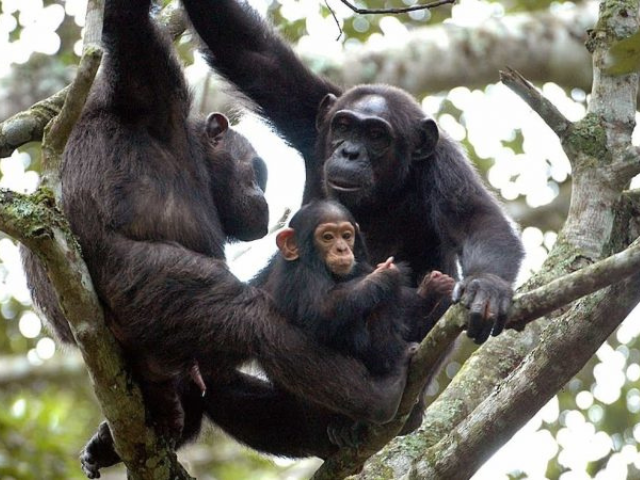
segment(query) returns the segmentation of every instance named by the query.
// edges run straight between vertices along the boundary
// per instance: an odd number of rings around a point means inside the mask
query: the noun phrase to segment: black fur
[[[404,381],[403,374],[382,379],[372,378],[359,362],[336,354],[312,342],[278,315],[268,295],[237,280],[225,265],[223,246],[228,238],[250,239],[266,234],[267,206],[255,180],[265,183],[254,154],[242,137],[232,132],[222,135],[210,121],[190,116],[191,98],[180,66],[167,39],[159,33],[149,16],[150,0],[106,0],[103,37],[106,53],[100,74],[66,148],[62,170],[63,209],[78,239],[110,327],[121,343],[144,394],[149,419],[180,444],[198,433],[203,406],[189,372],[196,361],[212,392],[220,391],[218,419],[224,426],[224,401],[236,401],[225,396],[225,389],[232,391],[236,378],[235,367],[248,358],[257,358],[271,378],[303,397],[347,415],[379,422],[389,419],[396,411]],[[42,268],[28,255],[25,262],[34,294],[60,339],[73,341]],[[82,460],[89,475],[96,476],[100,468],[117,460],[111,438],[102,428],[85,449]]]
[[[303,65],[290,48],[250,7],[235,0],[183,0],[194,26],[206,45],[205,53],[211,65],[256,104],[287,140],[301,152],[305,160],[307,178],[304,201],[329,196],[345,204],[354,215],[366,239],[373,263],[380,262],[390,256],[411,266],[414,286],[427,271],[437,270],[457,278],[457,262],[461,264],[463,276],[456,295],[471,310],[468,334],[481,344],[491,333],[497,334],[502,330],[512,295],[512,286],[524,252],[520,239],[499,205],[483,185],[458,144],[438,129],[413,98],[400,89],[383,85],[361,85],[345,91],[312,73]],[[368,109],[374,112],[368,117],[382,119],[390,125],[393,141],[388,152],[371,151],[372,142],[366,141],[357,144],[371,154],[358,156],[357,161],[348,162],[350,153],[341,150],[344,145],[331,126],[337,112],[344,110],[361,114]],[[349,183],[355,181],[362,189],[356,194],[337,190],[330,185],[333,178]],[[369,109],[381,101],[385,102],[382,107]],[[327,101],[328,94],[338,97]],[[485,307],[491,307],[486,318]]]
[[[342,205],[334,202],[317,201],[306,205],[294,215],[289,224],[294,231],[294,237],[300,250],[300,258],[291,262],[279,254],[269,273],[267,282],[262,287],[273,296],[278,309],[290,322],[306,331],[318,341],[347,355],[353,356],[361,360],[373,374],[380,375],[386,374],[395,369],[401,364],[407,345],[404,336],[406,328],[402,310],[402,286],[408,282],[406,273],[397,268],[390,268],[371,276],[373,269],[369,263],[363,241],[352,216]],[[319,224],[325,223],[327,211],[331,216],[332,221],[350,222],[356,229],[354,252],[355,264],[351,273],[344,277],[338,277],[327,268],[314,242],[314,233]]]
[[[484,186],[459,145],[438,128],[412,97],[402,90],[384,85],[361,85],[346,91],[309,71],[299,60],[288,45],[248,6],[235,0],[183,0],[192,22],[206,46],[205,54],[210,64],[248,97],[289,142],[301,152],[305,160],[306,176],[304,203],[320,198],[335,198],[347,206],[360,226],[374,265],[390,256],[409,265],[412,272],[411,284],[415,286],[430,271],[437,270],[458,279],[458,264],[464,274],[454,293],[456,298],[470,309],[468,335],[480,344],[502,330],[513,294],[512,286],[523,256],[523,248],[519,237],[497,202]],[[216,410],[210,405],[205,407],[211,416],[221,415],[228,431],[255,448],[294,456],[313,454],[323,456],[331,451],[320,431],[330,422],[325,411],[312,410],[284,391],[257,387],[250,382],[239,380],[225,393],[243,398],[243,402],[230,402]],[[278,422],[259,422],[260,405],[281,409]],[[387,138],[365,135],[372,119],[379,126],[386,122]],[[404,429],[409,432],[420,424],[422,399]],[[291,433],[290,443],[274,434],[265,445],[269,427]],[[414,326],[410,338],[422,339],[430,327],[428,323]],[[345,112],[355,121],[345,129],[339,126],[340,112]],[[445,301],[436,306],[431,318],[438,319],[450,304]],[[274,270],[268,269],[255,281],[264,285]],[[296,424],[305,424],[308,430],[294,435]]]

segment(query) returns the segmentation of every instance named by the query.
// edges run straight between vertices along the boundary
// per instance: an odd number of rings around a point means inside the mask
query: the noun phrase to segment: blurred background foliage
[[[31,308],[15,243],[0,233],[0,406],[0,479],[84,479],[77,461],[79,451],[98,425],[101,415],[80,360],[73,352],[59,350]],[[479,471],[475,478],[623,479],[640,477],[640,388],[640,315],[636,310],[583,369],[547,406]],[[499,84],[473,90],[455,85],[447,92],[431,92],[422,100],[426,110],[438,119],[442,128],[463,143],[479,170],[521,226],[528,255],[520,282],[541,264],[554,241],[568,207],[570,169],[557,140],[539,119]],[[85,0],[1,0],[0,5],[0,121],[61,89],[72,79],[79,57]],[[465,16],[502,16],[517,12],[533,12],[570,4],[539,0],[506,0],[499,2],[461,0],[458,5],[400,15],[353,15],[337,1],[302,0],[258,1],[257,8],[271,16],[281,31],[293,42],[312,40],[318,29],[329,29],[336,39],[331,47],[357,48],[375,36],[397,34]],[[314,460],[294,463],[262,457],[243,448],[209,427],[200,442],[180,453],[192,473],[202,479],[268,479],[305,478],[318,462]],[[0,161],[0,187],[32,192],[37,183],[40,164],[39,144],[32,144]],[[207,103],[208,90],[222,88],[205,74],[194,55],[189,34],[179,41],[179,50],[202,107],[215,108]],[[573,86],[548,84],[538,86],[573,121],[585,114],[587,93]],[[243,258],[267,259],[264,249],[236,246],[230,255],[241,278],[252,275],[243,265]],[[430,394],[435,395],[460,368],[460,363],[473,347],[463,340],[460,356],[447,366]],[[357,1],[359,7],[381,8],[411,6],[417,0]],[[106,471],[103,478],[126,478],[121,467]],[[287,177],[284,189],[271,185],[266,193],[292,190]],[[300,197],[294,194],[283,203],[294,209]],[[278,159],[289,174],[296,162]],[[261,130],[249,119],[244,133]],[[272,219],[279,219],[281,207],[272,207]],[[270,184],[283,174],[270,174]],[[332,10],[341,24],[338,29]]]

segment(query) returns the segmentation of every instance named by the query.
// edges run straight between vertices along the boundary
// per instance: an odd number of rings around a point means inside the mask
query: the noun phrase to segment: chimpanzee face
[[[392,192],[402,189],[408,177],[412,162],[425,159],[431,155],[438,140],[438,133],[436,123],[424,114],[416,102],[388,87],[371,87],[367,92],[356,87],[339,98],[328,94],[320,105],[317,126],[323,137],[324,159],[324,188],[328,197],[336,199],[350,208],[368,206],[373,202],[385,201]]]
[[[344,206],[332,201],[325,200],[312,202],[302,207],[291,219],[289,227],[280,231],[276,237],[276,243],[284,259],[288,261],[300,261],[305,264],[307,268],[326,270],[337,277],[343,278],[351,274],[357,262],[361,259],[366,259],[366,254],[358,226],[350,213]]]
[[[352,271],[355,264],[354,248],[355,242],[355,229],[352,223],[348,221],[333,221],[319,224],[314,231],[314,241],[316,248],[318,254],[329,271],[340,277],[348,275]]]
[[[380,96],[366,96],[334,112],[329,119],[328,144],[331,153],[324,165],[325,188],[329,197],[337,199],[347,205],[356,205],[372,194],[376,184],[376,167],[380,170],[386,164],[392,163],[395,144],[395,137],[392,125],[386,118],[388,109],[385,99]]]
[[[262,237],[267,233],[269,216],[268,207],[264,194],[267,180],[266,164],[258,155],[248,139],[238,132],[230,128],[226,117],[219,113],[211,113],[207,119],[206,130],[210,145],[209,160],[212,177],[212,188],[224,232],[228,238],[246,241],[254,240]]]

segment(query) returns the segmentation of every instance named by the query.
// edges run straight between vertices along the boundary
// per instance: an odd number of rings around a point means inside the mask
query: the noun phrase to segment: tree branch
[[[82,112],[101,61],[102,51],[99,46],[92,46],[85,49],[75,78],[69,87],[65,101],[59,114],[52,119],[45,129],[43,139],[44,168],[45,174],[43,181],[43,185],[55,185],[59,183],[58,178],[54,182],[49,178],[52,174],[57,178],[60,170],[62,154],[72,130]]]
[[[516,371],[510,376],[469,416],[453,431],[422,455],[422,460],[416,463],[414,473],[417,478],[469,478],[494,452],[497,448],[514,434],[557,392],[559,371],[564,379],[577,374],[597,349],[636,305],[640,299],[640,275],[637,273],[609,289],[601,291],[584,301],[584,305],[573,309],[546,332],[546,337]],[[567,348],[562,348],[570,338],[580,338],[580,342],[572,343],[569,356]],[[461,463],[459,456],[461,451],[474,452]],[[593,308],[588,318],[584,318],[584,308]],[[522,399],[532,399],[523,403]]]
[[[386,83],[398,86],[420,97],[428,93],[444,91],[462,85],[471,88],[479,88],[498,81],[498,71],[509,64],[533,82],[552,82],[569,87],[577,87],[589,92],[592,79],[589,54],[584,48],[587,29],[592,27],[597,19],[597,3],[588,1],[556,13],[546,10],[524,14],[514,14],[491,18],[473,27],[463,27],[452,22],[412,29],[403,36],[401,46],[395,37],[382,37],[373,44],[364,44],[361,48],[332,52],[323,56],[322,51],[305,52],[298,50],[315,71],[346,87],[364,83]],[[349,68],[357,64],[359,68]]]
[[[562,140],[572,124],[568,119],[527,80],[519,73],[514,69],[507,67],[507,69],[499,71],[500,81],[526,102],[547,124],[556,134]]]
[[[459,304],[449,309],[444,316],[433,328],[422,342],[410,365],[406,388],[396,418],[383,426],[370,426],[363,437],[363,444],[357,449],[342,449],[323,464],[313,477],[314,480],[321,480],[344,477],[358,470],[368,458],[385,446],[390,440],[398,434],[430,375],[432,366],[437,364],[466,326],[466,309]],[[640,270],[640,238],[626,250],[580,270],[557,279],[542,287],[516,296],[513,305],[506,328],[521,330],[528,323],[593,292],[618,282]]]
[[[79,247],[74,238],[63,215],[54,207],[54,198],[44,190],[39,190],[35,196],[27,196],[5,190],[0,190],[0,229],[22,243],[39,257],[57,293],[59,303],[69,323],[78,347],[88,368],[98,398],[112,430],[117,448],[133,479],[147,480],[158,479],[190,479],[178,463],[175,454],[145,423],[145,412],[140,392],[130,375],[119,346],[105,324],[102,309],[94,290],[91,278],[82,258]]]
[[[55,116],[59,114],[62,107],[68,91],[70,87],[66,87],[50,97],[35,104],[29,110],[18,113],[0,124],[0,158],[7,157],[11,155],[16,149],[30,142],[42,140],[45,127]]]
[[[76,100],[68,106],[69,112],[69,118],[61,121],[63,125],[73,126],[72,118],[80,114],[86,98],[81,100],[89,92],[84,89],[91,86],[92,79],[95,74],[92,70],[98,67],[101,54],[99,47],[100,43],[102,19],[102,6],[105,0],[90,0],[87,9],[83,50],[83,56],[80,62],[79,71],[73,83],[48,98],[36,103],[32,107],[9,118],[0,124],[0,158],[8,157],[18,148],[28,143],[36,141],[42,141],[45,131],[45,127],[60,113],[70,89],[76,82],[78,91],[72,95]],[[165,26],[171,35],[175,39],[182,35],[186,28],[186,20],[183,10],[177,7],[174,1],[164,8],[159,16],[160,23]],[[64,145],[56,145],[57,139],[57,133],[51,136],[54,140],[52,147],[60,152],[64,149]],[[65,143],[70,130],[62,135]]]
[[[427,411],[420,433],[413,438],[395,440],[368,465],[359,478],[466,478],[521,425],[570,379],[623,319],[640,295],[637,273],[611,288],[584,298],[553,320],[545,319],[531,324],[523,333],[516,335],[510,332],[488,342],[471,356],[451,383]],[[573,125],[565,135],[563,146],[573,162],[572,200],[566,223],[540,272],[531,279],[529,285],[540,284],[546,279],[575,271],[600,259],[609,251],[621,250],[634,230],[638,234],[638,210],[625,206],[626,198],[622,193],[626,184],[616,180],[611,167],[612,160],[623,156],[630,146],[636,108],[638,74],[612,76],[599,69],[611,43],[634,34],[638,27],[638,0],[603,0],[599,19],[588,46],[593,53],[594,85],[587,116]],[[499,396],[507,377],[520,387],[512,389],[510,396]],[[491,404],[500,410],[500,415],[485,415]],[[482,401],[492,394],[497,395],[478,409]],[[526,363],[521,361],[533,350]],[[476,428],[481,420],[484,428]]]
[[[115,446],[128,470],[128,478],[135,480],[170,479],[186,480],[191,478],[178,462],[173,449],[150,428],[146,426],[145,408],[140,391],[131,376],[119,345],[105,324],[102,308],[98,300],[87,268],[81,256],[80,249],[63,215],[57,210],[51,188],[59,192],[59,173],[60,159],[72,129],[82,111],[101,58],[101,51],[97,45],[102,26],[103,0],[93,0],[88,3],[86,38],[91,40],[86,44],[78,75],[68,91],[59,117],[54,118],[44,132],[43,150],[49,188],[41,186],[34,196],[26,196],[0,189],[0,229],[21,242],[35,254],[42,264],[55,290],[59,304],[68,321],[76,343],[88,368],[98,398],[113,435]]]

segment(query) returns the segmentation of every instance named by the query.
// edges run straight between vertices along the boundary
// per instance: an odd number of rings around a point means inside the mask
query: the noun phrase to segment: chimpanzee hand
[[[451,296],[456,282],[453,278],[437,270],[433,270],[422,279],[417,291],[418,295],[425,297],[429,294],[436,294],[449,297]]]
[[[488,338],[489,334],[496,336],[501,333],[504,327],[511,304],[513,293],[511,285],[503,279],[493,274],[479,274],[468,276],[456,284],[453,293],[452,299],[454,303],[460,302],[470,310],[467,332],[468,337],[473,339],[476,344],[481,344]]]

